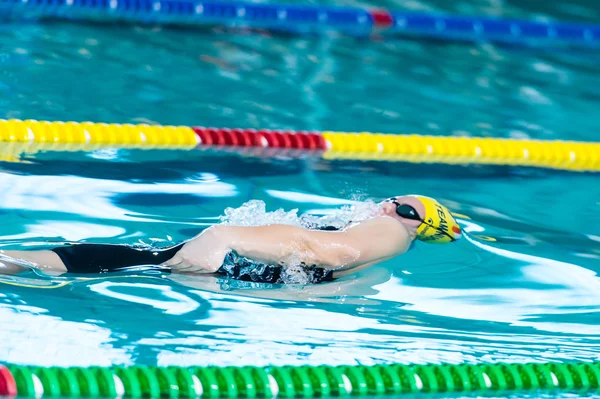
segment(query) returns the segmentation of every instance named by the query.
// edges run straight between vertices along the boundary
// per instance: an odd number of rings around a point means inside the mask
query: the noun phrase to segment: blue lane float
[[[501,19],[484,17],[457,16],[432,13],[415,13],[380,9],[372,10],[349,7],[332,7],[311,5],[259,4],[239,2],[226,2],[179,0],[0,0],[0,14],[6,18],[32,18],[36,19],[48,17],[76,20],[121,20],[144,23],[162,23],[194,25],[216,25],[283,30],[293,32],[314,31],[319,32],[331,30],[347,33],[368,34],[375,32],[382,34],[393,34],[454,40],[485,41],[532,44],[541,43],[545,44],[552,43],[585,46],[597,46],[600,42],[600,25]]]
[[[600,41],[600,25],[564,23],[560,22],[543,22],[520,20],[511,20],[476,17],[464,17],[430,14],[417,14],[402,12],[391,13],[394,26],[390,30],[411,35],[430,36],[450,39],[455,38],[463,40],[538,43],[552,41],[580,45],[597,45]]]

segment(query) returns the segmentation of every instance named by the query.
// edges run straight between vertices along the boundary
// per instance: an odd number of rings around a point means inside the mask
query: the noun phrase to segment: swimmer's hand
[[[214,273],[220,268],[226,255],[231,249],[226,243],[222,229],[218,226],[214,226],[205,230],[199,235],[184,244],[182,248],[169,260],[161,265],[170,267],[172,271],[203,273]]]

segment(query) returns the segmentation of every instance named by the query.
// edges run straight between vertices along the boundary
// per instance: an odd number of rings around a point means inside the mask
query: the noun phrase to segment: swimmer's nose
[[[395,211],[396,206],[394,204],[387,202],[385,202],[381,204],[381,208],[380,209],[383,214],[390,215],[396,212]]]

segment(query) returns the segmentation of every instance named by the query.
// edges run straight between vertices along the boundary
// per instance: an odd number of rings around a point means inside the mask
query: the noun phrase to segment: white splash
[[[267,211],[265,202],[260,200],[252,200],[245,203],[238,208],[225,208],[224,215],[220,217],[222,224],[245,226],[256,226],[272,224],[283,224],[300,226],[299,218],[297,214],[298,209],[293,209],[287,212],[282,209],[270,212]]]
[[[238,208],[226,208],[223,215],[220,219],[223,224],[246,226],[256,226],[272,224],[284,224],[304,227],[333,226],[339,228],[343,227],[353,222],[359,222],[374,217],[377,213],[379,205],[373,201],[369,200],[362,202],[356,202],[328,212],[326,215],[320,216],[308,214],[298,215],[298,209],[294,209],[287,211],[280,208],[274,211],[267,211],[265,202],[260,200],[252,200],[245,203]]]

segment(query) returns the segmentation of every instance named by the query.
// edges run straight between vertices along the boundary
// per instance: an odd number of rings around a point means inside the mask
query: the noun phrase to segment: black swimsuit
[[[172,258],[175,254],[184,244],[162,249],[141,249],[125,245],[81,243],[73,243],[65,246],[57,247],[52,249],[61,259],[70,273],[101,273],[118,271],[122,269],[134,266],[151,265],[157,266]]]
[[[183,244],[162,249],[137,248],[125,245],[108,244],[74,243],[52,249],[61,259],[70,273],[97,273],[114,272],[137,266],[152,266],[153,269],[169,273],[169,268],[160,265],[173,257]],[[223,265],[218,269],[217,273],[230,278],[243,281],[275,284],[284,283],[284,268],[279,265],[272,265],[254,261],[240,256],[232,251],[226,255]],[[304,270],[309,278],[310,282],[314,284],[333,280],[333,271],[313,266],[305,266]]]

